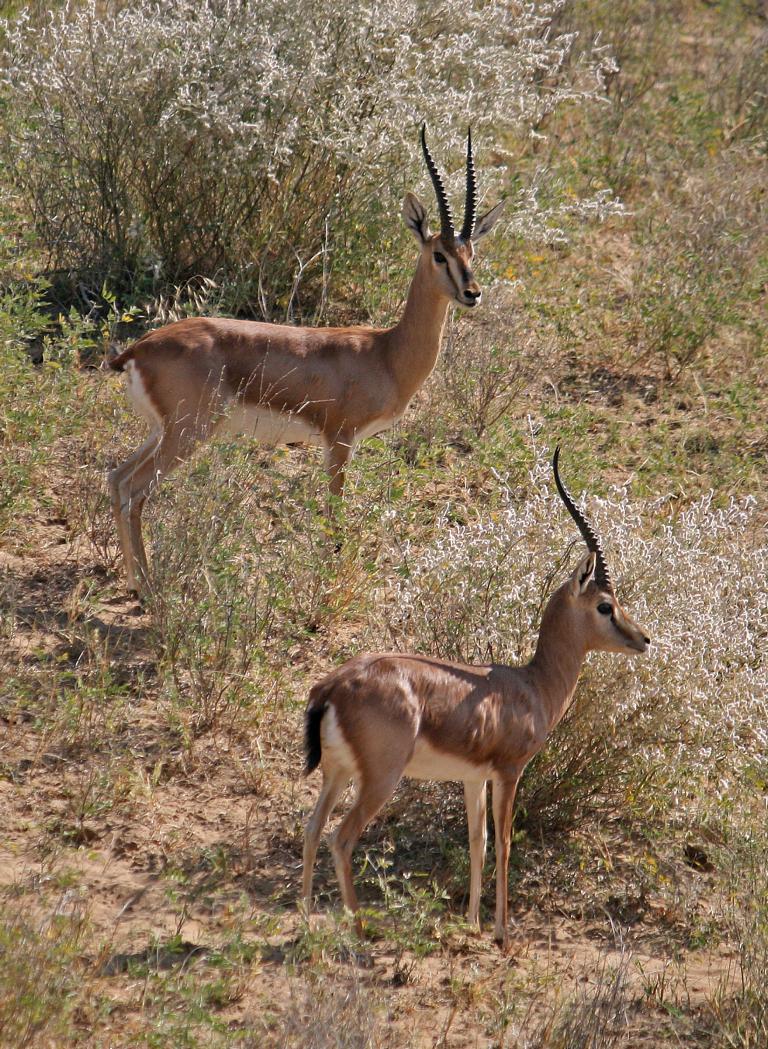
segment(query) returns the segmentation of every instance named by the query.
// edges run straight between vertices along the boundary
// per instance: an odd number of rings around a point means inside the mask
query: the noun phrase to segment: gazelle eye
[[[447,260],[444,254],[438,251],[434,251],[433,256],[434,260],[439,264],[446,264]]]
[[[603,615],[607,615],[612,614],[613,609],[611,604],[607,602],[601,602],[597,607],[598,612]]]

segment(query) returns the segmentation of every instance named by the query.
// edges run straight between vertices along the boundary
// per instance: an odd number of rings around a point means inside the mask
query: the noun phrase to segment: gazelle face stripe
[[[613,611],[611,615],[611,623],[624,640],[627,647],[634,651],[643,652],[647,651],[650,641],[643,628],[636,623],[628,616],[614,598],[612,602],[613,606]]]
[[[444,270],[453,293],[452,297],[460,305],[471,308],[477,305],[481,299],[481,290],[475,279],[474,275],[463,256],[468,255],[471,259],[471,246],[466,246],[455,243],[449,248],[441,240],[437,249],[433,244],[432,251],[438,250],[445,258],[445,263],[437,263],[440,269]]]

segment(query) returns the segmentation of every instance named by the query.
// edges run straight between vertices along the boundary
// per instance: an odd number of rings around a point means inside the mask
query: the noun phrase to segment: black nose
[[[481,295],[481,290],[477,290],[465,289],[464,294],[465,298],[473,303],[475,303],[480,299]]]
[[[651,641],[650,637],[643,635],[643,640],[644,640],[646,644],[650,645]]]

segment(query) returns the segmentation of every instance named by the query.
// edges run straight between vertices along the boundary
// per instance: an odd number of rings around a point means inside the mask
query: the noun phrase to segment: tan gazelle
[[[571,703],[584,658],[591,649],[627,654],[645,652],[651,642],[645,631],[624,612],[617,601],[597,535],[564,486],[558,472],[559,448],[552,461],[557,490],[585,539],[589,552],[550,598],[544,611],[534,656],[527,666],[470,666],[413,654],[364,654],[350,660],[312,688],[306,712],[305,734],[307,775],[319,765],[323,774],[322,790],[305,832],[302,898],[308,915],[311,909],[313,870],[320,834],[336,801],[351,779],[356,782],[356,797],[332,839],[332,850],[344,905],[354,913],[358,906],[351,873],[351,855],[363,829],[389,799],[403,776],[425,780],[463,780],[468,822],[470,859],[469,923],[479,927],[482,871],[486,846],[486,783],[491,780],[496,848],[496,904],[494,938],[508,947],[508,864],[515,792],[526,763],[541,749]]]
[[[110,493],[129,587],[138,590],[147,584],[147,561],[142,538],[141,517],[145,501],[162,479],[216,431],[245,432],[268,444],[306,442],[324,445],[332,494],[342,494],[345,467],[359,441],[396,423],[433,368],[438,357],[447,310],[451,302],[473,309],[480,302],[481,292],[471,270],[475,244],[491,230],[501,211],[503,201],[479,218],[471,137],[468,133],[465,213],[461,232],[456,234],[444,186],[421,129],[421,145],[437,198],[441,225],[439,235],[429,232],[426,209],[412,192],[405,195],[403,218],[419,244],[420,254],[402,316],[396,325],[385,330],[366,327],[311,328],[218,318],[189,318],[150,332],[112,360],[109,367],[126,373],[128,393],[136,409],[148,418],[152,429],[146,441],[109,475]]]

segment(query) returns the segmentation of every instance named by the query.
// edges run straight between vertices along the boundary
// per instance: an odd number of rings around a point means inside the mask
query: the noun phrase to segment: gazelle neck
[[[574,633],[574,625],[557,592],[550,600],[543,614],[536,650],[528,668],[533,678],[545,709],[549,731],[557,725],[570,705],[587,651],[587,647],[582,637]]]
[[[427,264],[422,255],[410,286],[403,314],[400,320],[389,332],[389,363],[405,399],[409,400],[433,370],[439,353],[447,311],[450,301],[436,286],[426,268]]]

